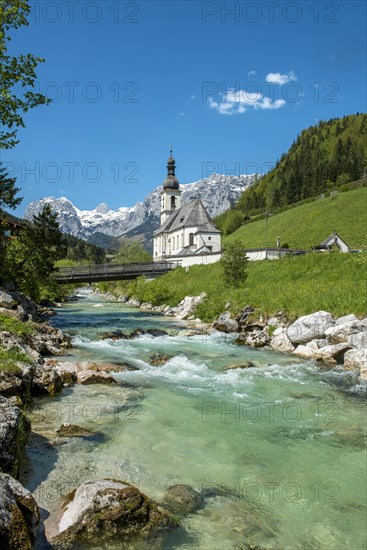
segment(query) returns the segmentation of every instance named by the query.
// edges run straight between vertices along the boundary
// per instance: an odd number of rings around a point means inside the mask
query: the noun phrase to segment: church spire
[[[175,176],[175,160],[172,155],[172,145],[170,145],[170,157],[168,158],[167,165],[167,178],[164,180],[163,185],[164,189],[179,189],[179,184],[178,180]]]

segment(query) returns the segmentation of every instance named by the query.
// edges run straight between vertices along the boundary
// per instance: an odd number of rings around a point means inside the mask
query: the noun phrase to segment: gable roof
[[[330,241],[335,239],[336,238],[347,246],[348,246],[346,242],[334,231],[330,236],[321,243],[320,244],[321,246],[325,246],[330,243]]]
[[[154,234],[155,235],[165,232],[173,232],[185,227],[199,227],[198,232],[203,231],[211,233],[220,233],[220,232],[207,212],[200,199],[194,199],[177,210],[172,213],[169,217]]]

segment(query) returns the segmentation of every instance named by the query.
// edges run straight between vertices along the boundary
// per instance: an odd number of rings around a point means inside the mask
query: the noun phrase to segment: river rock
[[[131,543],[134,537],[158,536],[166,534],[171,528],[176,527],[177,523],[168,512],[149,499],[134,486],[124,481],[105,479],[85,481],[69,496],[61,511],[61,518],[59,522],[58,534],[51,541],[58,548],[64,548],[78,542],[103,544],[110,539],[117,536],[119,541],[125,538]]]
[[[169,361],[174,356],[166,355],[162,354],[158,352],[154,353],[150,356],[150,364],[154,366],[159,366],[163,365]]]
[[[29,420],[25,415],[18,407],[13,405],[4,397],[0,395],[0,470],[16,477],[19,471],[19,467],[24,451],[30,429],[30,424]]]
[[[140,305],[140,309],[145,310],[152,310],[153,308],[153,304],[149,302],[145,302]]]
[[[168,508],[171,511],[175,513],[186,514],[193,512],[199,508],[202,504],[202,498],[201,494],[188,484],[176,484],[168,487],[163,498],[164,503]]]
[[[355,318],[355,319],[344,322],[343,323],[339,322],[325,331],[326,338],[330,344],[335,344],[348,341],[354,336],[366,330],[364,323]],[[353,316],[346,316],[349,317],[355,317]]]
[[[0,473],[0,547],[4,550],[32,550],[35,537],[35,532],[40,519],[38,506],[32,494],[17,481],[8,474]]]
[[[361,379],[367,381],[367,348],[359,350],[360,349],[351,349],[347,351],[344,356],[344,368],[350,370],[355,370],[359,371],[359,375]]]
[[[45,365],[40,365],[35,368],[32,382],[31,391],[33,395],[45,394],[54,395],[60,392],[63,386],[61,377],[55,369],[49,366]]]
[[[270,343],[270,338],[269,334],[267,330],[254,330],[249,332],[243,332],[236,338],[235,343],[239,345],[245,345],[250,346],[256,348],[262,347]]]
[[[146,333],[154,337],[159,337],[168,335],[169,334],[165,331],[161,329],[147,329]]]
[[[74,425],[69,423],[65,423],[60,426],[60,427],[56,432],[58,436],[63,437],[81,437],[94,434],[93,433],[93,432],[85,428],[83,428],[77,425]]]
[[[214,322],[213,327],[218,330],[227,333],[234,332],[238,331],[239,327],[238,323],[235,319],[231,319],[231,314],[229,311],[225,311],[219,315],[218,319]]]
[[[343,364],[344,358],[345,353],[350,349],[349,343],[343,342],[338,344],[325,346],[319,349],[317,358],[323,361],[329,365]]]
[[[2,290],[0,290],[0,307],[6,309],[11,309],[14,307],[15,303],[15,302],[12,296],[4,291]]]
[[[349,336],[348,341],[349,345],[356,348],[360,350],[366,349],[367,347],[367,331],[365,330],[362,332],[354,333]]]
[[[102,340],[108,339],[115,340],[125,339],[129,339],[129,336],[124,333],[124,332],[120,330],[116,330],[114,331],[110,331],[106,333],[101,335],[100,338]]]
[[[287,335],[293,345],[298,344],[303,344],[315,339],[324,338],[326,330],[335,325],[335,322],[330,313],[324,311],[320,311],[310,315],[302,316],[287,328]]]
[[[99,371],[88,370],[77,373],[77,382],[84,385],[95,384],[115,384],[116,380],[110,375],[104,371]]]
[[[194,313],[194,312],[198,306],[207,296],[205,291],[198,296],[186,296],[179,304],[176,308],[173,308],[174,314],[178,319],[183,320],[187,319],[190,315]]]
[[[239,364],[235,364],[226,366],[224,369],[225,370],[240,369],[244,369],[256,367],[257,366],[253,363],[249,361],[246,361]]]
[[[276,329],[273,334],[270,342],[270,346],[275,350],[281,352],[287,353],[288,352],[293,352],[295,348],[291,341],[289,339],[287,335],[286,330],[280,327],[280,328]]]

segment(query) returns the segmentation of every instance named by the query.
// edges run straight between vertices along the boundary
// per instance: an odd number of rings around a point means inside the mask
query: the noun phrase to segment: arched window
[[[171,210],[175,210],[176,208],[176,198],[175,196],[171,196]]]
[[[174,251],[175,247],[175,237],[173,237],[172,240],[172,248]]]

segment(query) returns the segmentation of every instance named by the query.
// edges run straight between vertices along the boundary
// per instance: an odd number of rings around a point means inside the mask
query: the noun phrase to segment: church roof
[[[220,233],[199,198],[191,201],[172,213],[168,219],[163,223],[159,229],[154,232],[155,235],[165,232],[173,232],[185,227],[198,227],[197,233],[201,232],[216,233]]]

